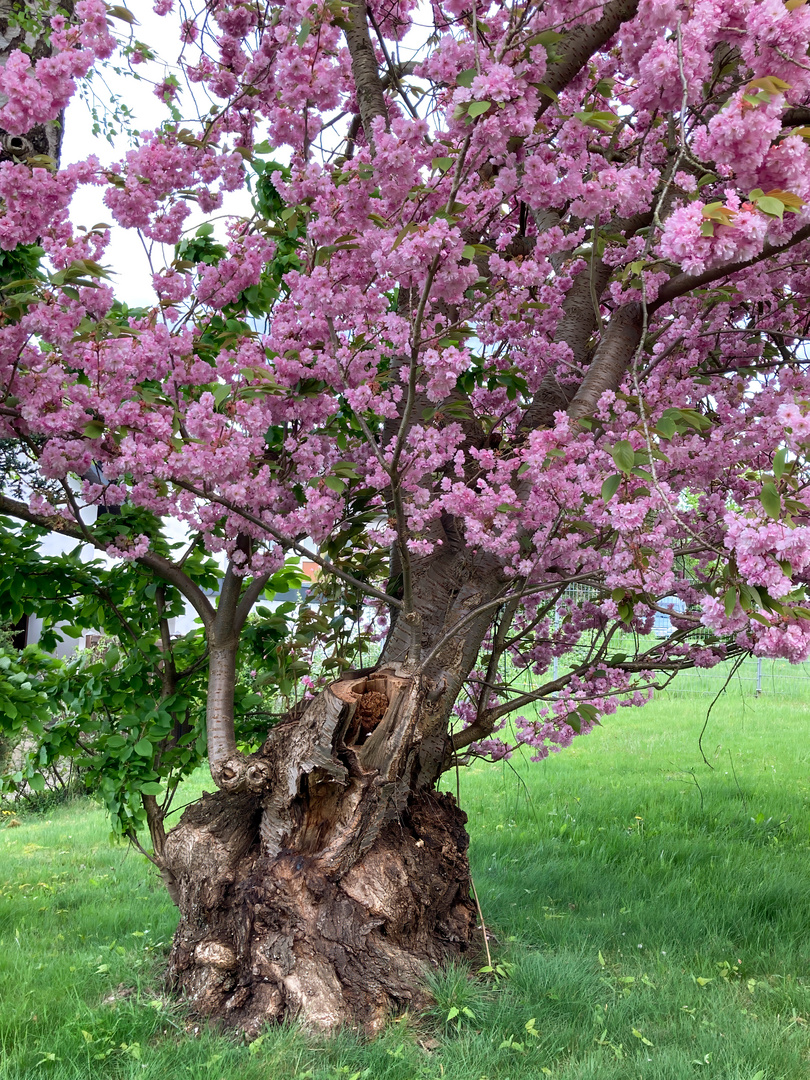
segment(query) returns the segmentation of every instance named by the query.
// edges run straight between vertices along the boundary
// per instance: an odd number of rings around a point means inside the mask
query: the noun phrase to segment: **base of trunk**
[[[359,859],[338,877],[325,872],[315,855],[283,850],[271,858],[263,853],[260,835],[261,805],[252,795],[219,793],[189,808],[167,840],[165,853],[169,888],[182,911],[170,958],[169,977],[198,1014],[221,1020],[255,1038],[264,1023],[297,1016],[313,1027],[329,1031],[345,1023],[375,1034],[394,1011],[427,1004],[423,979],[431,970],[468,949],[475,923],[467,856],[466,816],[450,796],[427,792],[412,796],[400,819],[385,825]]]

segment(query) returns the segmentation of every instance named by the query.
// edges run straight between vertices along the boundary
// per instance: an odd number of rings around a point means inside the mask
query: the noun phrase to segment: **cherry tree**
[[[180,74],[157,81],[169,118],[157,130],[141,132],[122,161],[57,163],[21,153],[0,164],[0,246],[8,255],[44,251],[38,270],[2,282],[0,436],[17,441],[43,480],[25,497],[0,496],[0,512],[127,560],[197,612],[207,638],[206,754],[216,788],[165,833],[158,790],[172,781],[158,761],[147,786],[154,857],[181,912],[169,971],[195,1008],[254,1033],[264,1021],[297,1013],[324,1029],[348,1021],[375,1031],[393,1008],[420,1004],[425,970],[467,949],[474,935],[463,812],[436,787],[443,773],[475,757],[507,758],[521,747],[539,761],[622,706],[640,705],[676,671],[752,654],[802,661],[810,654],[810,509],[805,500],[810,394],[805,348],[810,284],[810,7],[801,0],[475,0],[258,3],[220,0],[174,14],[172,0],[157,0],[158,14],[181,21]],[[71,14],[47,18],[47,55],[12,52],[0,77],[2,129],[17,138],[58,116],[84,77],[120,48],[133,66],[150,62],[149,45],[111,33],[133,17],[98,0],[78,0]],[[302,608],[291,658],[293,708],[254,745],[234,713],[240,638],[258,624],[251,613],[291,556],[317,563],[322,609]],[[82,231],[70,219],[71,198],[81,185],[100,187],[115,229],[137,230],[153,255],[154,305],[128,309],[125,278],[103,270],[108,226]],[[99,728],[95,744],[125,753],[166,739],[159,710],[134,728]],[[218,595],[194,579],[190,551],[226,560]],[[160,522],[181,522],[189,546],[167,547]],[[249,213],[220,215],[227,193],[244,190]],[[672,633],[649,637],[657,613],[670,611]],[[191,118],[183,85],[206,106]]]

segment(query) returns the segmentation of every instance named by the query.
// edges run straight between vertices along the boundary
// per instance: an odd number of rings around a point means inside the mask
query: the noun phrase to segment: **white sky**
[[[132,0],[128,5],[140,24],[134,28],[134,37],[148,44],[165,62],[144,64],[135,69],[144,75],[144,81],[138,81],[128,74],[116,75],[112,68],[122,66],[120,55],[114,55],[103,73],[110,90],[124,101],[134,114],[132,125],[138,131],[153,130],[169,118],[167,108],[153,93],[153,83],[173,71],[181,46],[178,31],[179,19],[176,13],[163,17],[155,16],[150,0]],[[136,230],[123,228],[115,222],[103,201],[104,188],[82,187],[73,199],[71,217],[75,224],[89,227],[104,222],[111,226],[111,239],[103,263],[116,273],[113,284],[117,298],[131,306],[154,304],[155,296],[151,286],[151,271],[143,243]],[[123,158],[131,145],[126,134],[116,137],[112,146],[104,136],[93,136],[93,120],[87,103],[77,93],[66,112],[62,159],[63,165],[95,154],[104,166]],[[235,212],[249,213],[248,197],[243,191],[226,196],[225,209]],[[172,248],[153,244],[152,258],[155,269],[160,269],[173,256]],[[186,223],[187,229],[191,234],[206,219],[204,215],[192,212]],[[105,88],[99,80],[94,87],[98,99],[102,98]],[[117,32],[126,31],[126,24],[117,20],[113,23]],[[190,123],[194,104],[187,98]]]

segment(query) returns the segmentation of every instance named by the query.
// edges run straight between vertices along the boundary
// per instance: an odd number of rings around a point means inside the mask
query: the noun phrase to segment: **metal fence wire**
[[[774,660],[750,657],[742,661],[725,661],[709,669],[693,669],[679,673],[664,690],[656,693],[665,695],[689,695],[714,697],[719,693],[742,697],[774,697],[810,700],[810,662],[796,664],[780,659]],[[600,598],[599,590],[578,583],[567,588],[557,609],[557,620],[567,600],[577,603]],[[660,615],[655,617],[654,637],[667,637],[670,627],[669,618]],[[691,641],[708,635],[708,631],[698,630],[688,636]],[[568,665],[554,662],[554,676]],[[616,647],[623,648],[619,637]]]
[[[728,661],[709,669],[695,669],[679,673],[663,693],[681,695],[716,695],[722,691],[727,695],[746,697],[775,697],[807,700],[810,695],[810,663],[793,664],[785,660],[771,660],[759,658],[745,659],[735,672],[733,663]]]

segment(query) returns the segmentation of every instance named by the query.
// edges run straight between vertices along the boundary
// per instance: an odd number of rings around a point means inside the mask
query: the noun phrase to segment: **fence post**
[[[758,656],[757,660],[756,691],[755,696],[758,697],[762,694],[762,658]]]

